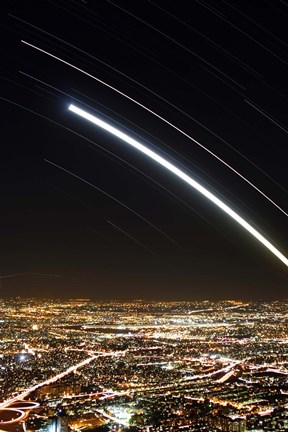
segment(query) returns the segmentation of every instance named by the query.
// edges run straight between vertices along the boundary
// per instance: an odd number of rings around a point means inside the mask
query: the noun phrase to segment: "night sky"
[[[288,40],[287,36],[288,2],[280,0],[192,0],[188,2],[136,0],[34,0],[1,2],[1,126],[0,191],[1,195],[0,254],[1,296],[86,297],[94,299],[149,299],[178,300],[211,299],[287,299],[288,269],[248,233],[196,191],[126,144],[68,111],[69,104],[74,103],[114,125],[168,159],[222,199],[271,241],[284,255],[288,254],[287,223],[288,140]],[[20,41],[23,40],[67,62],[115,88],[117,92],[82,72]],[[123,93],[148,108],[150,113],[119,93]],[[173,124],[174,128],[155,116],[152,111]],[[203,149],[176,128],[198,141]],[[271,198],[275,205],[255,189]],[[221,161],[241,174],[242,178]]]

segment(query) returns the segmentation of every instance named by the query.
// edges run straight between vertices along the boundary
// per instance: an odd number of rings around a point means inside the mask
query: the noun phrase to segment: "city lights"
[[[18,424],[25,416],[26,428],[34,432],[45,430],[68,432],[69,428],[76,431],[93,429],[105,424],[110,425],[112,430],[133,426],[144,432],[187,430],[196,432],[200,430],[247,431],[265,426],[266,430],[273,430],[273,423],[281,430],[288,427],[287,402],[287,331],[285,321],[288,302],[217,301],[194,302],[112,301],[107,302],[22,299],[0,300],[0,310],[3,321],[0,377],[2,384],[0,391],[0,421]],[[32,318],[39,329],[36,334],[27,330]],[[25,352],[19,355],[19,328]]]

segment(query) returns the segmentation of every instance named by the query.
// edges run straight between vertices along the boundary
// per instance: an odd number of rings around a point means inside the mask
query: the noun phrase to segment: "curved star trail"
[[[152,227],[168,239],[175,245],[183,251],[185,251],[185,249],[174,240],[161,230],[130,207],[102,189],[72,172],[60,166],[49,160],[45,159],[44,158],[45,162],[46,162],[74,177],[79,180],[95,189],[119,204],[126,209],[135,215],[146,223]]]
[[[232,171],[256,190],[272,204],[280,210],[284,214],[288,217],[288,213],[284,210],[256,186],[239,172],[229,164],[191,136],[149,108],[128,95],[112,86],[106,82],[94,76],[80,68],[56,56],[51,53],[21,39],[21,42],[55,59],[76,70],[97,81],[112,90],[134,103],[142,108],[162,121],[167,124],[203,149]]]
[[[259,232],[254,228],[245,220],[222,201],[209,191],[181,170],[159,155],[131,137],[105,122],[93,115],[72,104],[70,104],[68,109],[79,116],[98,126],[135,148],[156,162],[161,165],[194,188],[227,214],[251,234],[281,261],[288,267],[288,259]]]

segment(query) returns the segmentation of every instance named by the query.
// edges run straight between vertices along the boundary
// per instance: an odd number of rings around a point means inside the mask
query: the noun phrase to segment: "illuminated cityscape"
[[[157,302],[138,300],[129,302],[117,301],[95,302],[88,299],[56,300],[22,299],[23,298],[1,299],[1,421],[1,429],[7,431],[64,431],[131,430],[148,431],[265,431],[288,430],[288,400],[287,301],[263,302],[241,301]]]

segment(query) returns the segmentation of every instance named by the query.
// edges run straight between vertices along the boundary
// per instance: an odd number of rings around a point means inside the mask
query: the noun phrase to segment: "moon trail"
[[[70,111],[98,126],[125,142],[150,158],[184,181],[199,192],[228,215],[246,230],[288,267],[288,258],[286,257],[260,233],[244,219],[232,209],[207,189],[184,172],[164,158],[141,143],[106,122],[74,105],[70,104],[68,108]]]
[[[51,53],[24,40],[21,40],[22,43],[66,65],[98,82],[113,91],[139,106],[154,116],[159,119],[178,132],[187,138],[215,158],[221,163],[225,165],[229,169],[237,175],[264,197],[279,210],[288,217],[288,213],[283,209],[253,183],[233,167],[220,157],[198,141],[181,129],[151,109],[135,99],[131,97],[127,94],[119,90],[108,83],[102,80],[80,68]]]

